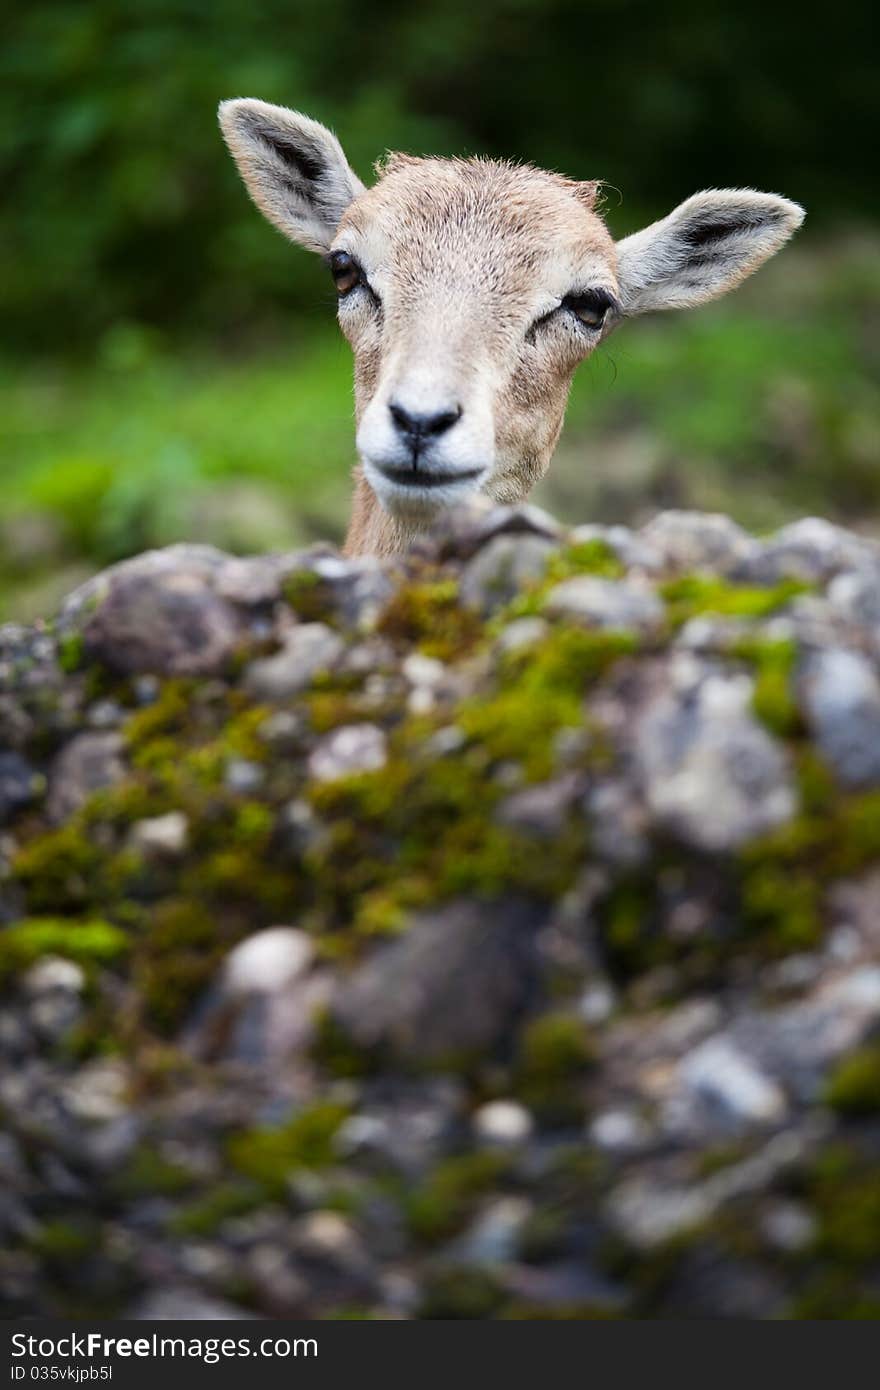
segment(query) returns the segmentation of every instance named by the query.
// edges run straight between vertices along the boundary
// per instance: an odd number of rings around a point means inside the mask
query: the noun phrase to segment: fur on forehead
[[[488,176],[500,176],[501,180],[508,179],[513,186],[524,183],[546,187],[548,181],[573,196],[589,211],[595,211],[599,202],[601,180],[580,181],[524,163],[478,157],[462,158],[418,157],[399,151],[387,151],[385,155],[374,163],[374,170],[378,179],[403,170],[412,170],[422,166],[444,166],[459,175],[465,183],[479,184]]]
[[[490,219],[501,230],[517,232],[542,228],[550,234],[564,233],[573,241],[582,241],[613,254],[613,241],[597,211],[600,189],[599,181],[578,181],[525,164],[482,158],[417,157],[392,151],[376,164],[377,183],[357,198],[344,215],[343,224],[362,231],[375,216],[399,226],[403,222],[429,222],[438,217],[455,222],[477,215]]]

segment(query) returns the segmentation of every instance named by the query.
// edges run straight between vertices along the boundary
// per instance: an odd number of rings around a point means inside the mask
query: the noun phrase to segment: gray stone
[[[521,1197],[505,1196],[490,1201],[469,1227],[447,1250],[447,1257],[456,1263],[492,1267],[509,1263],[518,1253],[523,1229],[532,1209],[531,1204]]]
[[[554,518],[537,507],[527,504],[500,507],[484,496],[476,495],[463,504],[450,509],[439,518],[430,537],[423,543],[428,552],[442,559],[468,560],[483,546],[497,536],[538,536],[558,544],[564,533]]]
[[[224,785],[232,792],[243,795],[252,795],[261,788],[266,779],[266,768],[260,763],[242,758],[232,758],[227,763],[224,770]]]
[[[129,1306],[123,1316],[128,1319],[149,1321],[168,1320],[209,1320],[221,1322],[235,1320],[253,1320],[254,1314],[224,1299],[207,1294],[200,1289],[184,1285],[174,1284],[164,1287],[155,1286]]]
[[[317,781],[329,781],[363,772],[377,771],[383,767],[387,759],[386,735],[377,726],[365,723],[341,726],[320,740],[308,758],[309,774]]]
[[[724,574],[730,574],[745,564],[757,549],[757,542],[728,517],[716,514],[671,510],[659,514],[640,530],[639,537],[660,556],[664,569],[680,572],[698,571],[706,569]]]
[[[526,586],[541,579],[545,573],[549,560],[558,548],[553,541],[538,535],[516,535],[500,534],[489,540],[464,567],[460,581],[460,592],[463,603],[485,614],[489,614],[506,605]]]
[[[47,810],[52,820],[60,823],[76,812],[94,792],[113,785],[125,776],[125,768],[122,758],[125,739],[117,732],[79,734],[73,738],[56,757],[50,772]]]
[[[241,995],[251,993],[273,994],[283,992],[307,971],[314,957],[314,943],[306,933],[293,927],[277,926],[262,930],[244,939],[227,955],[223,972],[223,987],[231,995]]]
[[[172,811],[160,816],[143,819],[132,826],[129,838],[131,848],[147,857],[175,859],[185,853],[188,844],[189,826],[188,818],[182,812]]]
[[[549,624],[544,619],[537,616],[531,616],[514,620],[503,628],[496,641],[496,650],[503,655],[527,649],[541,642],[550,632]]]
[[[502,824],[518,831],[544,839],[553,839],[561,833],[567,821],[571,807],[581,788],[581,778],[576,774],[566,774],[553,781],[529,786],[506,797],[495,810],[495,818]]]
[[[332,670],[342,657],[345,646],[340,636],[327,625],[320,623],[308,623],[294,627],[285,637],[281,650],[274,655],[251,662],[244,673],[244,682],[248,690],[258,699],[270,701],[283,701],[305,689],[318,673]]]
[[[860,653],[837,648],[816,653],[806,661],[799,682],[807,720],[821,751],[843,785],[850,788],[862,788],[880,785],[880,680],[873,665]]]
[[[733,849],[789,820],[795,813],[797,804],[790,770],[783,750],[750,714],[752,687],[749,678],[709,673],[688,690],[672,690],[651,703],[635,729],[637,763],[648,808],[658,824],[699,849],[719,851]]]
[[[743,577],[760,583],[774,583],[784,579],[794,579],[809,583],[823,582],[840,571],[875,567],[880,563],[880,550],[875,543],[820,518],[809,517],[785,526],[766,542],[756,546],[742,570]]]
[[[213,675],[227,670],[247,631],[242,611],[216,591],[215,580],[226,557],[208,547],[186,546],[150,553],[114,567],[71,597],[63,610],[66,624],[75,619],[80,625],[87,656],[121,675],[148,674],[182,676]]]
[[[880,637],[880,556],[877,564],[861,571],[849,571],[837,574],[828,585],[827,596],[831,606],[850,621],[869,629],[875,637]]]
[[[17,752],[0,750],[0,825],[35,800],[45,788],[45,779]]]
[[[505,1147],[516,1147],[526,1142],[531,1136],[534,1130],[534,1120],[529,1111],[520,1103],[512,1100],[494,1100],[484,1104],[474,1113],[473,1124],[475,1133],[482,1142]]]
[[[460,901],[418,919],[405,934],[358,968],[341,990],[333,1007],[334,1016],[361,1047],[387,1046],[408,1059],[425,1061],[478,1050],[489,1052],[524,1001],[534,970],[533,934],[543,919],[543,912],[525,902],[513,899],[494,903]]]
[[[663,605],[652,588],[635,583],[610,580],[584,575],[566,580],[553,588],[547,596],[544,607],[547,614],[608,629],[653,632],[663,623],[665,612]]]
[[[680,1084],[699,1101],[720,1108],[736,1123],[755,1124],[778,1123],[786,1114],[788,1107],[784,1093],[777,1083],[757,1066],[753,1060],[738,1048],[730,1038],[720,1035],[706,1040],[686,1056],[679,1065]]]

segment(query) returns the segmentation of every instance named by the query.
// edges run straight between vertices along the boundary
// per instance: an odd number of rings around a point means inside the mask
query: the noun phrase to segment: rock
[[[57,625],[0,627],[0,796],[11,819],[0,838],[0,1177],[0,1303],[18,1320],[121,1315],[287,1318],[769,1318],[870,1316],[880,1248],[876,1219],[880,1033],[880,844],[876,823],[880,564],[876,544],[813,521],[757,542],[723,519],[669,513],[642,532],[590,526],[568,536],[540,514],[485,503],[392,560],[348,560],[329,547],[244,561],[204,547],[174,547],[113,568],[70,598]],[[707,583],[681,586],[673,622],[662,613],[667,578],[696,571]],[[644,638],[619,658],[601,633],[623,622]],[[752,591],[793,575],[809,588],[783,603]],[[580,571],[608,545],[622,572],[613,582]],[[581,662],[573,624],[597,629],[585,644],[604,660]],[[580,574],[568,589],[546,575]]]
[[[81,993],[86,983],[84,973],[78,965],[61,957],[45,956],[34,964],[25,974],[22,981],[23,988],[27,994],[37,997],[44,994],[59,991],[77,994]]]
[[[371,724],[343,725],[321,740],[316,746],[309,758],[309,771],[311,776],[319,781],[330,781],[364,772],[377,771],[385,765],[387,755],[385,735],[381,729]]]
[[[567,820],[570,808],[577,795],[581,785],[581,778],[576,774],[566,774],[552,781],[531,786],[506,797],[499,805],[496,811],[496,818],[502,824],[541,838],[552,839],[561,833]]]
[[[780,529],[770,540],[755,548],[742,568],[743,577],[760,583],[774,584],[786,578],[810,583],[821,582],[842,571],[877,567],[880,562],[880,551],[877,544],[822,519],[811,517],[790,524]]]
[[[679,1068],[681,1082],[697,1101],[720,1108],[733,1124],[748,1123],[766,1124],[777,1123],[785,1116],[787,1109],[786,1097],[779,1086],[759,1068],[727,1038],[720,1036],[708,1039],[685,1057]]]
[[[518,1197],[503,1197],[492,1201],[479,1215],[472,1225],[449,1249],[448,1258],[464,1265],[481,1265],[490,1267],[507,1264],[517,1256],[522,1232],[531,1210],[530,1202]]]
[[[601,1112],[591,1121],[588,1132],[591,1140],[598,1148],[606,1152],[621,1155],[638,1152],[651,1139],[651,1130],[642,1117],[632,1110],[619,1109]]]
[[[743,567],[757,551],[757,544],[742,528],[725,516],[672,510],[661,513],[639,531],[639,538],[658,554],[665,569],[683,573],[706,570],[728,575]]]
[[[365,1048],[388,1046],[401,1056],[414,1061],[426,1061],[477,1050],[489,1052],[522,1004],[534,969],[532,938],[543,917],[536,908],[515,901],[480,907],[462,901],[419,919],[400,940],[385,948],[344,985],[333,1007],[334,1017],[358,1045]]]
[[[132,827],[129,838],[130,845],[137,852],[147,857],[166,858],[175,859],[184,854],[188,846],[189,826],[188,818],[182,812],[172,811],[160,816],[144,819],[135,823]]]
[[[500,1100],[485,1103],[478,1109],[473,1118],[474,1130],[481,1141],[505,1147],[521,1145],[530,1138],[534,1128],[533,1119],[528,1110],[517,1102]]]
[[[649,632],[658,628],[664,620],[664,606],[652,589],[635,584],[602,579],[586,575],[565,580],[551,590],[545,602],[545,611],[551,616],[582,622],[607,629]]]
[[[475,496],[465,503],[449,510],[438,522],[432,535],[424,544],[428,553],[444,560],[454,558],[466,561],[497,536],[540,537],[558,544],[563,534],[562,529],[554,519],[537,507],[526,504],[511,506],[497,506],[483,496]]]
[[[264,784],[266,777],[266,770],[262,764],[254,761],[242,758],[232,758],[227,762],[224,772],[224,784],[232,792],[246,796],[252,795]]]
[[[126,775],[123,760],[124,738],[117,732],[79,734],[64,747],[53,763],[50,775],[47,802],[48,814],[53,821],[60,823],[76,812],[94,792],[119,782]]]
[[[636,730],[636,752],[647,805],[659,824],[694,846],[707,850],[730,850],[784,823],[795,814],[796,802],[791,775],[781,749],[749,713],[751,683],[745,678],[698,673],[690,688],[665,693],[649,705]]]
[[[126,1319],[151,1321],[170,1320],[184,1321],[199,1320],[225,1321],[253,1319],[254,1314],[224,1299],[208,1296],[200,1290],[184,1286],[176,1285],[169,1287],[157,1287],[131,1305],[124,1314]]]
[[[222,564],[222,556],[208,547],[187,546],[154,553],[120,564],[76,593],[64,608],[66,621],[81,615],[81,628],[86,656],[120,675],[206,676],[225,671],[245,637],[246,627],[242,613],[214,588],[214,579]]]
[[[880,786],[880,680],[873,665],[861,653],[840,649],[819,651],[808,658],[801,673],[800,685],[806,717],[820,750],[844,786],[854,788]]]
[[[490,539],[464,567],[460,582],[460,590],[463,602],[485,614],[490,614],[507,604],[526,585],[542,578],[552,555],[558,547],[553,541],[540,535],[519,535],[499,534]]]
[[[258,699],[274,702],[285,701],[308,686],[317,673],[332,670],[343,654],[344,644],[339,635],[323,623],[307,623],[293,628],[287,635],[280,651],[274,655],[251,662],[244,674],[245,685]]]
[[[828,585],[827,595],[829,603],[849,621],[868,630],[877,642],[880,637],[880,555],[877,563],[860,571],[847,571],[837,574]]]
[[[496,641],[496,649],[500,654],[505,655],[536,645],[546,637],[550,630],[548,623],[542,618],[536,616],[517,619],[503,628]]]
[[[306,933],[295,928],[280,926],[266,929],[248,937],[230,952],[224,967],[224,988],[230,995],[282,993],[308,970],[314,956],[314,945]]]
[[[329,981],[320,972],[313,974],[314,944],[305,933],[293,927],[277,926],[262,930],[244,939],[227,956],[218,977],[184,1036],[185,1046],[192,1055],[206,1059],[222,1057],[252,1066],[280,1066],[299,1053],[314,1037],[315,1014],[328,1003]]]
[[[38,797],[45,787],[45,779],[31,767],[29,763],[18,753],[0,750],[0,826]]]

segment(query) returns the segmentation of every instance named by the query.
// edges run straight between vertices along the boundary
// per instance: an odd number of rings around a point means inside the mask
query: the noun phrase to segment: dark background
[[[878,250],[878,91],[876,52],[868,3],[839,4],[823,14],[802,4],[747,1],[721,8],[692,0],[468,0],[372,4],[351,0],[214,0],[35,2],[3,21],[0,128],[3,132],[0,306],[6,331],[3,345],[0,612],[43,612],[80,573],[141,546],[187,536],[249,549],[338,532],[344,521],[353,448],[348,361],[332,327],[332,297],[319,261],[284,243],[251,207],[217,133],[215,111],[220,98],[247,94],[298,107],[334,126],[362,178],[385,149],[506,155],[608,182],[607,217],[617,235],[632,230],[700,187],[748,185],[781,192],[804,203],[810,216],[796,243],[744,290],[719,307],[629,326],[581,376],[564,445],[544,498],[573,521],[599,515],[627,521],[666,503],[727,506],[759,528],[809,509],[870,525],[880,510],[877,464]]]

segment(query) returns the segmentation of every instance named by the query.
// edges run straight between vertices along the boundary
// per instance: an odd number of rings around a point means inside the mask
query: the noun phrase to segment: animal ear
[[[255,204],[275,227],[290,239],[314,251],[325,252],[330,245],[344,211],[364,187],[350,167],[336,137],[322,124],[289,109],[250,99],[227,100],[220,104],[218,115],[223,136]]]
[[[780,196],[748,190],[709,190],[693,195],[663,219],[620,241],[617,246],[619,286],[624,313],[632,315],[652,310],[693,306],[721,296],[760,266],[787,241],[806,216],[801,206]]]

